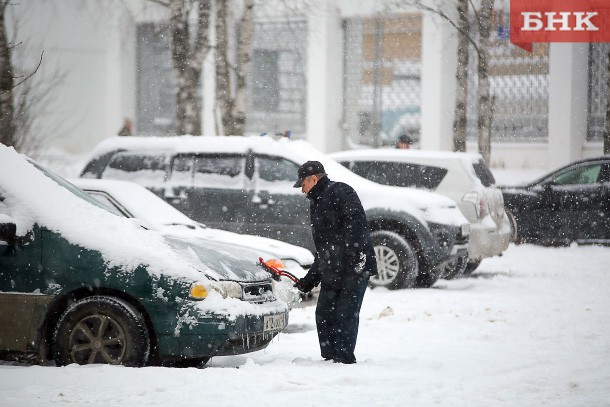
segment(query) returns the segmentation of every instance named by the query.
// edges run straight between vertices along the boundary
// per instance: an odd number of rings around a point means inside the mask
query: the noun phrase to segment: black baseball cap
[[[398,142],[407,144],[411,144],[415,141],[414,140],[409,134],[405,133],[402,133],[398,139]]]
[[[293,187],[297,188],[301,187],[304,179],[309,176],[318,174],[325,173],[325,170],[322,164],[318,161],[308,161],[301,165],[298,171],[298,179]]]

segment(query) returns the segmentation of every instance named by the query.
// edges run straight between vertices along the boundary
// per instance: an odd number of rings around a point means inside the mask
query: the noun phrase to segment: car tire
[[[201,357],[199,358],[173,359],[165,360],[161,365],[166,367],[179,368],[200,368],[204,367],[206,363],[210,360],[210,357]]]
[[[117,298],[105,296],[92,296],[80,300],[70,305],[60,317],[54,335],[54,357],[57,365],[61,366],[74,363],[83,365],[97,363],[140,367],[146,364],[150,351],[150,337],[143,317],[135,308],[126,302]]]
[[[468,255],[464,256],[461,256],[449,262],[446,266],[441,278],[449,280],[453,279],[458,278],[464,275],[469,263],[468,262]]]
[[[520,244],[520,241],[516,219],[513,214],[510,210],[506,210],[506,213],[509,221],[510,227],[510,241],[516,244]]]
[[[397,233],[389,231],[376,231],[371,233],[371,237],[375,252],[377,261],[378,274],[370,278],[369,283],[370,287],[385,287],[391,290],[414,287],[419,271],[419,263],[416,252],[412,245],[405,239]]]
[[[466,268],[464,272],[464,276],[468,276],[472,274],[479,266],[481,263],[482,259],[478,259],[476,260],[472,260],[468,261]]]

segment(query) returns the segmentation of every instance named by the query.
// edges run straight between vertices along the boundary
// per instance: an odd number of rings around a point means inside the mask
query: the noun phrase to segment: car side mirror
[[[543,184],[543,189],[545,193],[549,193],[553,191],[553,188],[556,184],[552,181],[550,181]]]
[[[16,225],[11,218],[7,217],[2,217],[4,218],[0,218],[0,245],[4,245],[13,246],[15,242],[16,234]]]

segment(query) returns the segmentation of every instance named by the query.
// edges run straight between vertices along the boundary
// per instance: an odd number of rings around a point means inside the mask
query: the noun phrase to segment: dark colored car
[[[105,140],[97,146],[81,174],[83,178],[117,179],[137,182],[157,194],[177,209],[193,219],[215,228],[277,239],[314,250],[309,217],[309,202],[299,189],[293,187],[299,165],[308,160],[315,159],[322,162],[331,179],[348,183],[356,190],[366,212],[377,257],[379,275],[370,280],[372,285],[396,289],[419,286],[430,286],[436,282],[449,262],[467,254],[470,225],[452,200],[432,192],[380,185],[358,176],[303,141],[262,137],[182,137],[117,137]]]
[[[111,213],[80,189],[0,144],[0,357],[37,356],[38,361],[53,360],[59,365],[101,363],[140,366],[151,364],[190,365],[205,363],[211,356],[240,354],[264,348],[288,323],[288,306],[276,298],[270,276],[260,267],[223,247],[203,246],[178,238],[164,237],[156,231],[144,229],[137,223]]]
[[[576,161],[556,170],[526,185],[513,187],[501,187],[507,212],[512,225],[512,240],[517,243],[522,242],[529,242],[548,245],[564,245],[572,242],[610,244],[610,155]]]

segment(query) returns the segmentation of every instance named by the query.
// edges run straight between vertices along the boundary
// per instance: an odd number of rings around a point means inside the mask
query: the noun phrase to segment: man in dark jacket
[[[377,274],[376,259],[369,232],[365,213],[358,196],[352,187],[346,184],[329,180],[321,163],[317,161],[308,161],[299,168],[297,181],[293,187],[299,187],[310,201],[310,210],[313,238],[316,248],[315,260],[307,275],[295,285],[300,291],[309,292],[321,282],[321,286],[316,309],[316,322],[322,358],[341,363],[356,363],[354,352],[358,332],[359,314],[363,298],[370,276]]]

